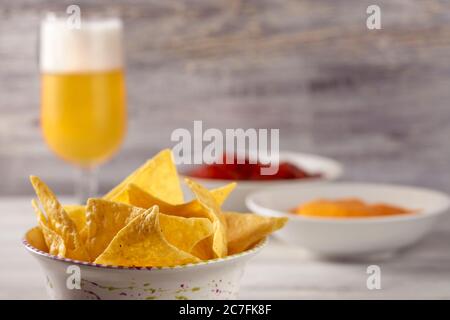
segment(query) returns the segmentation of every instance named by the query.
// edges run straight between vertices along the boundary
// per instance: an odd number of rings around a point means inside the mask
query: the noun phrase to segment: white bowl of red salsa
[[[216,188],[232,182],[237,182],[237,186],[225,203],[223,209],[230,211],[237,211],[248,210],[245,204],[245,199],[247,195],[255,191],[276,186],[298,184],[302,185],[336,180],[342,175],[343,169],[342,165],[338,162],[332,159],[315,155],[295,152],[280,152],[278,170],[274,175],[267,175],[261,174],[261,169],[264,165],[260,162],[254,163],[250,163],[249,159],[244,159],[240,165],[236,160],[231,164],[224,163],[220,163],[196,165],[185,165],[180,168],[181,174],[198,182],[208,188]]]

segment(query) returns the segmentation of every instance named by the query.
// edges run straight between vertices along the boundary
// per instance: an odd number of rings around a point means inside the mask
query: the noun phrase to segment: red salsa
[[[316,178],[322,175],[319,173],[310,173],[299,167],[298,166],[288,162],[280,162],[278,172],[272,175],[264,175],[261,173],[261,169],[269,166],[258,162],[256,163],[252,163],[246,158],[244,163],[238,165],[236,156],[232,164],[227,164],[225,160],[226,156],[223,156],[223,163],[207,164],[199,166],[191,170],[186,172],[187,176],[198,178],[228,180],[273,180],[296,179]]]

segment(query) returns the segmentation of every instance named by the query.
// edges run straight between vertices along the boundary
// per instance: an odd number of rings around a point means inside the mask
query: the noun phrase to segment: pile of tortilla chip
[[[185,203],[171,150],[164,150],[143,165],[102,198],[93,198],[88,200],[86,205],[61,205],[52,191],[37,177],[31,175],[30,179],[39,200],[33,200],[32,204],[37,216],[38,226],[28,232],[27,239],[30,244],[41,250],[57,256],[100,264],[122,266],[156,267],[180,265],[218,258],[248,250],[269,234],[284,226],[287,218],[275,218],[232,212],[222,212],[220,207],[234,188],[234,182],[217,189],[208,190],[191,180],[185,180],[195,196],[194,200]]]

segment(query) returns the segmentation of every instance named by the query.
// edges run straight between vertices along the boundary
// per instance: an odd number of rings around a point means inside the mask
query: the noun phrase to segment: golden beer
[[[126,128],[126,105],[124,72],[122,52],[122,24],[120,19],[113,18],[88,20],[84,19],[80,26],[69,26],[66,18],[51,18],[42,20],[40,34],[41,103],[41,125],[45,141],[54,152],[62,158],[84,168],[92,168],[109,159],[118,149],[123,139]]]
[[[89,167],[103,162],[112,156],[118,149],[121,144],[126,127],[126,116],[124,74],[121,68],[116,70],[75,73],[42,73],[41,78],[41,118],[43,134],[47,143],[54,152],[63,159],[84,167]]]

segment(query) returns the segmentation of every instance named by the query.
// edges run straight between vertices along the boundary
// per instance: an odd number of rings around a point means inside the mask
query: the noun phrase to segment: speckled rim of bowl
[[[31,245],[26,239],[26,235],[22,238],[22,242],[26,249],[33,253],[51,260],[54,260],[74,264],[102,269],[129,270],[141,270],[152,271],[173,270],[177,270],[191,268],[213,264],[223,262],[234,260],[260,251],[264,247],[268,244],[268,237],[264,238],[256,245],[252,248],[242,252],[221,258],[217,258],[199,262],[182,265],[162,267],[137,267],[120,266],[99,264],[66,258],[61,257],[53,255],[38,249]]]
[[[309,157],[325,162],[334,167],[334,172],[313,172],[322,174],[322,176],[299,179],[286,179],[264,180],[227,180],[223,179],[203,178],[192,177],[187,174],[185,169],[186,165],[177,166],[178,171],[181,178],[187,178],[203,183],[216,183],[225,185],[235,181],[239,185],[246,186],[256,184],[266,185],[275,184],[289,184],[332,181],[339,179],[342,175],[344,171],[344,167],[342,163],[332,158],[322,156],[314,154],[291,151],[280,151],[280,160],[298,157],[298,158],[305,157]]]

